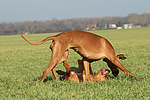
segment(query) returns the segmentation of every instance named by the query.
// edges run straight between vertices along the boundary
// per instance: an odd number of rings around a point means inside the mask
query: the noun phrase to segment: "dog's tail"
[[[33,45],[38,45],[42,44],[47,41],[51,40],[55,40],[57,38],[55,36],[51,36],[46,38],[40,42],[36,43],[31,42],[25,38],[25,37],[21,35],[22,38],[29,43]]]

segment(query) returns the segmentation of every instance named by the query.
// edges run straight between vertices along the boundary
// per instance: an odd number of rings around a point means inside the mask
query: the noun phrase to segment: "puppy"
[[[93,76],[91,75],[89,79],[90,82],[94,82],[105,81],[107,78],[107,76],[110,72],[110,70],[103,68],[101,69],[99,70],[101,71],[99,71],[95,74]]]
[[[79,65],[79,68],[73,67],[69,68],[71,69],[70,73],[69,73],[59,70],[55,71],[60,75],[63,75],[62,79],[64,80],[65,79],[69,81],[76,82],[86,82],[85,73],[84,69],[81,73],[82,63],[79,63],[80,67]],[[90,71],[91,74],[89,80],[88,81],[92,82],[96,82],[103,81],[107,79],[107,76],[110,72],[110,70],[103,68],[95,74],[93,75],[92,71]],[[66,62],[65,61],[63,65],[65,66],[69,66],[70,65]],[[78,60],[78,62],[80,61],[82,60]]]
[[[64,67],[69,68],[71,69],[67,69],[67,72],[62,71],[60,70],[56,71],[59,75],[63,75],[62,79],[64,79],[75,82],[86,82],[85,75],[84,67],[83,66],[83,62],[82,60],[78,60],[78,64],[79,68],[73,67],[70,68],[69,64],[65,61],[63,63]],[[92,69],[91,68],[91,64],[89,64],[90,76],[88,81],[93,82],[97,82],[106,80],[107,76],[110,72],[110,70],[103,68],[95,74],[93,75]],[[107,59],[103,59],[103,61],[105,61],[107,63],[108,67],[116,69],[117,67]],[[123,60],[127,58],[123,55],[125,54],[121,54],[117,55],[117,58]],[[114,72],[113,75],[115,75]],[[68,72],[70,73],[67,73]]]

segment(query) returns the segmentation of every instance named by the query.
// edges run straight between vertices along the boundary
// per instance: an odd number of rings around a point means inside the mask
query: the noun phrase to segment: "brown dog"
[[[78,60],[78,64],[79,68],[74,67],[70,67],[68,63],[65,61],[63,63],[64,67],[67,68],[68,68],[66,72],[60,70],[56,71],[59,75],[65,75],[61,78],[64,80],[64,79],[75,82],[82,82],[80,81],[86,82],[85,77],[85,73],[83,65],[83,61],[82,60]],[[103,81],[107,79],[106,78],[110,71],[104,68],[103,68],[98,72],[94,75],[93,74],[91,67],[91,64],[89,63],[90,70],[90,74],[94,76],[91,76],[90,77],[88,81],[93,82]],[[115,66],[116,67],[115,65],[110,62],[110,61],[105,58],[105,59],[102,60],[105,61],[112,70]],[[126,59],[123,54],[119,54],[118,56],[117,54],[117,58],[122,60]],[[69,72],[71,73],[66,73]]]
[[[63,78],[64,79],[74,82],[86,82],[85,75],[85,71],[82,72],[84,73],[76,73],[75,71],[71,71],[69,75],[67,72],[64,72],[60,70],[57,70],[59,71],[55,71],[60,75],[64,75]],[[95,74],[90,76],[88,81],[92,82],[96,82],[103,81],[107,79],[107,75],[108,75],[110,71],[104,68],[103,68]]]
[[[59,79],[58,78],[54,69],[57,64],[61,63],[67,59],[69,54],[68,49],[72,49],[74,50],[83,57],[83,62],[86,75],[86,79],[88,80],[90,75],[89,67],[89,63],[91,63],[91,62],[106,58],[116,66],[117,67],[112,68],[112,72],[118,74],[118,68],[128,75],[134,76],[133,74],[123,67],[116,55],[114,49],[108,40],[102,37],[95,34],[83,31],[73,30],[75,31],[69,31],[61,33],[55,36],[51,36],[46,38],[40,42],[36,43],[33,43],[28,40],[22,36],[22,38],[32,45],[39,45],[47,41],[52,40],[53,40],[51,45],[50,48],[52,51],[52,55],[51,60],[48,66],[44,72],[43,73],[40,83],[42,83],[49,72],[51,69],[55,79]]]
[[[70,73],[69,74],[66,72],[60,70],[56,71],[59,75],[65,75],[61,78],[74,82],[86,82],[85,76],[85,72],[83,69],[82,73],[80,67],[84,67],[83,66],[82,64],[79,68],[73,67],[69,67],[69,65],[65,60],[64,62],[64,67],[67,67],[71,69]],[[90,76],[88,81],[93,82],[97,82],[106,80],[106,78],[110,71],[104,68],[103,68],[94,75],[92,75]]]

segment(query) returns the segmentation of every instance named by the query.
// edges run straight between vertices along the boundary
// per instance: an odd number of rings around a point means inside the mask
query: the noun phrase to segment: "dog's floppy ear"
[[[60,70],[55,71],[60,75],[65,75],[67,73],[65,72],[61,70]]]

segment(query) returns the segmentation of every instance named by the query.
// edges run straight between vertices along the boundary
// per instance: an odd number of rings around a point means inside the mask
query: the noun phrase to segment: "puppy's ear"
[[[60,70],[55,71],[60,75],[65,75],[67,73],[65,72],[61,70]]]

